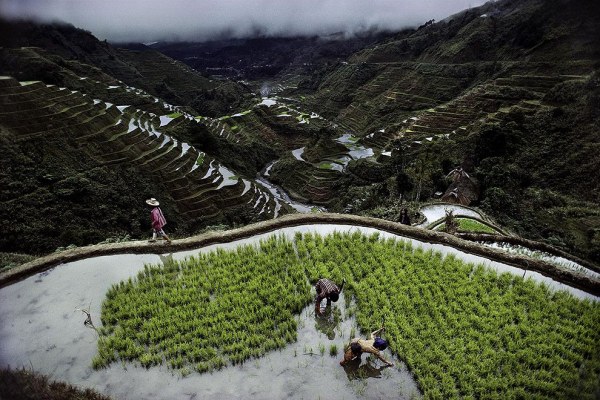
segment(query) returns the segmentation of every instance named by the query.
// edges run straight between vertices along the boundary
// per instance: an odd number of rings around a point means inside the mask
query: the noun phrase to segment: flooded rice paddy
[[[452,211],[455,216],[458,215],[473,217],[478,219],[482,219],[482,215],[472,209],[460,205],[450,204],[434,204],[425,206],[420,209],[420,212],[425,216],[425,220],[418,226],[424,227],[446,216],[446,211]]]
[[[100,325],[100,308],[106,292],[112,284],[136,276],[146,263],[161,263],[169,258],[178,259],[218,248],[230,249],[242,244],[254,243],[275,233],[292,238],[296,232],[316,232],[324,235],[334,232],[360,231],[370,235],[377,230],[343,225],[312,225],[286,228],[230,243],[208,246],[202,249],[163,255],[120,255],[97,257],[65,264],[0,289],[0,366],[25,367],[82,387],[91,387],[116,398],[138,399],[207,398],[242,399],[274,399],[289,398],[300,399],[335,398],[340,399],[421,398],[416,383],[401,362],[386,350],[385,356],[393,359],[394,367],[384,369],[380,361],[368,361],[364,355],[362,363],[343,368],[339,366],[344,346],[353,335],[367,336],[369,332],[359,332],[352,314],[353,305],[343,297],[320,317],[315,317],[312,303],[298,315],[298,341],[279,351],[274,351],[261,358],[208,374],[193,373],[184,377],[164,366],[147,369],[126,363],[114,363],[108,369],[92,370],[91,361],[97,350],[97,333],[84,325],[85,315],[77,309],[89,309],[94,323]],[[536,273],[521,270],[439,245],[427,244],[412,240],[413,244],[447,253],[453,253],[468,262],[482,262],[492,268],[532,277],[558,289],[566,289],[578,297],[594,298],[588,294],[553,281]],[[332,345],[337,346],[337,354],[331,357]],[[397,236],[384,232],[379,233],[384,238]]]

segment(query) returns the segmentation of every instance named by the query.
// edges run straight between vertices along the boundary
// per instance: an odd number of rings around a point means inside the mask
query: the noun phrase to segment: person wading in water
[[[327,299],[327,304],[328,308],[331,304],[331,301],[335,302],[339,299],[339,295],[345,283],[345,279],[339,288],[335,283],[328,279],[321,278],[323,279],[319,279],[315,285],[316,293],[315,314],[320,316],[321,312],[321,308],[320,306],[323,299]]]
[[[146,200],[147,204],[152,207],[151,213],[152,227],[153,235],[149,242],[155,242],[158,233],[165,240],[167,244],[171,244],[171,239],[167,236],[163,229],[164,225],[167,223],[162,211],[159,207],[159,202],[154,198]]]
[[[369,353],[374,355],[389,366],[393,366],[393,363],[385,359],[381,353],[384,350],[388,347],[387,341],[378,336],[384,329],[384,326],[378,330],[372,332],[369,340],[359,338],[355,338],[351,340],[350,344],[346,347],[343,360],[339,364],[343,366],[350,361],[358,358],[359,362],[362,353]]]

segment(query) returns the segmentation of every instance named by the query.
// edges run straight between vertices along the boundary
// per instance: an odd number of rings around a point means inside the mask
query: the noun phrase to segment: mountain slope
[[[319,88],[305,100],[310,107],[320,105],[324,116],[330,118],[379,153],[392,152],[387,171],[376,188],[361,186],[352,190],[366,200],[362,204],[354,202],[354,210],[381,216],[391,215],[385,208],[394,204],[393,195],[424,201],[454,188],[451,182],[443,177],[459,164],[472,176],[481,194],[474,202],[513,230],[531,238],[547,240],[586,257],[600,261],[598,176],[588,174],[598,167],[596,143],[600,142],[597,113],[598,71],[600,56],[600,7],[596,1],[542,0],[491,2],[481,7],[465,11],[438,23],[430,23],[359,51],[342,64],[322,75],[315,75],[304,86]]]
[[[196,51],[209,51],[217,60],[200,56],[198,63],[206,68],[230,69],[243,83],[208,78],[147,46],[114,47],[72,27],[18,23],[13,26],[20,35],[1,36],[5,47],[0,50],[0,73],[16,77],[20,84],[9,83],[0,110],[0,126],[9,157],[2,168],[12,171],[3,176],[7,202],[2,215],[11,215],[10,199],[47,196],[45,213],[63,212],[59,188],[42,180],[55,159],[66,168],[58,182],[94,169],[109,174],[109,179],[90,178],[93,186],[116,188],[105,195],[115,199],[122,187],[131,185],[133,198],[156,197],[156,190],[165,196],[174,228],[185,234],[215,223],[239,224],[292,211],[289,201],[280,201],[255,175],[262,173],[298,200],[326,206],[331,211],[360,213],[396,220],[402,207],[416,211],[421,203],[441,198],[477,205],[516,234],[546,241],[596,262],[600,261],[599,177],[588,172],[597,169],[598,117],[598,4],[588,0],[504,0],[467,10],[438,23],[430,22],[419,28],[372,38],[324,43],[313,38],[243,41],[198,45],[176,44],[159,47],[191,63]],[[52,237],[53,232],[45,231],[35,200],[19,207],[40,228],[27,239]],[[110,226],[79,219],[77,225],[104,238],[110,235]],[[119,233],[140,232],[120,216],[113,225]],[[28,97],[29,80],[42,80],[44,85],[33,84],[42,97]],[[27,159],[31,146],[53,157]],[[78,91],[62,98],[50,84]],[[115,201],[114,212],[126,217],[129,206]],[[129,170],[140,178],[135,184],[116,172]],[[10,245],[26,252],[27,245],[14,235]],[[63,209],[87,209],[76,199]],[[30,173],[14,172],[23,159]],[[142,211],[136,226],[147,226]],[[297,45],[297,53],[277,54]],[[242,69],[233,64],[244,53]],[[254,96],[261,89],[272,98]],[[461,169],[464,180],[451,179]],[[59,243],[53,240],[41,252]]]
[[[52,61],[58,62],[58,66],[49,66],[31,57],[5,56],[1,61],[3,74],[13,76],[20,80],[44,79],[47,84],[68,85],[69,79],[63,75],[69,72],[79,75],[90,76],[87,71],[90,65],[97,73],[102,73],[137,88],[177,105],[193,106],[197,112],[211,116],[217,116],[229,111],[230,107],[243,105],[249,96],[247,89],[232,82],[217,82],[202,76],[185,65],[148,48],[141,50],[118,49],[105,42],[101,42],[88,32],[63,24],[40,25],[29,22],[11,22],[0,19],[0,32],[4,33],[0,38],[0,46],[11,51],[27,50],[22,47],[36,47],[31,50]],[[205,99],[204,93],[211,93],[211,99]]]

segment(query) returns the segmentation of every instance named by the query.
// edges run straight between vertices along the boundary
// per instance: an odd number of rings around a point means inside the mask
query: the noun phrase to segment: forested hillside
[[[414,219],[420,204],[441,199],[479,207],[514,234],[547,242],[595,262],[600,262],[600,188],[599,126],[600,82],[600,4],[590,0],[508,0],[492,2],[414,29],[353,38],[262,38],[214,42],[116,46],[96,39],[91,33],[66,25],[1,21],[0,28],[0,75],[5,75],[0,93],[0,139],[2,147],[0,218],[9,222],[0,241],[1,251],[37,254],[72,244],[81,245],[111,238],[143,237],[150,229],[143,199],[160,196],[172,231],[184,236],[214,225],[238,225],[294,211],[293,200],[337,212],[349,212],[398,220],[401,207],[409,207]],[[285,200],[258,181],[266,179],[282,187],[292,200]]]

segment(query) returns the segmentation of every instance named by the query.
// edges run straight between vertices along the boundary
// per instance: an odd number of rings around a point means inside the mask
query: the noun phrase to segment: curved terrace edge
[[[339,224],[360,226],[377,229],[424,242],[449,246],[465,252],[524,269],[534,271],[594,295],[600,296],[600,280],[572,271],[560,267],[550,263],[523,255],[512,254],[450,235],[442,232],[437,232],[380,219],[346,214],[317,213],[313,214],[289,214],[276,219],[261,222],[225,231],[209,232],[182,239],[173,240],[171,244],[148,243],[147,241],[136,241],[108,244],[100,244],[76,248],[44,256],[0,274],[0,287],[5,286],[61,264],[86,258],[116,254],[132,253],[137,254],[162,254],[168,252],[189,250],[213,244],[226,243],[287,227],[314,224]]]

